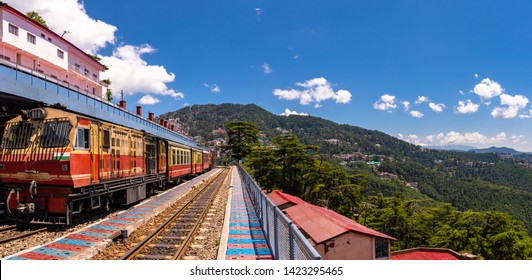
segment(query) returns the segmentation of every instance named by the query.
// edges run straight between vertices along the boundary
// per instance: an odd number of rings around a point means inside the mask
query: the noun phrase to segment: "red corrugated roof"
[[[268,194],[268,197],[272,202],[275,206],[283,205],[283,204],[291,202],[297,205],[299,204],[305,203],[307,203],[298,197],[284,193],[278,190],[275,190]]]
[[[368,235],[394,240],[397,240],[394,238],[361,225],[354,221],[331,210],[313,205],[308,203],[303,203],[291,207],[284,210],[292,221],[301,228],[313,239],[315,243],[320,243],[340,235],[349,231],[352,231]]]
[[[412,252],[404,253],[397,255],[392,255],[391,258],[393,260],[459,260],[458,258],[447,252],[440,252],[418,251],[414,251]]]
[[[397,240],[394,238],[359,224],[351,219],[326,208],[313,205],[304,201],[298,197],[284,193],[278,190],[274,190],[268,196],[274,205],[279,206],[290,202],[296,204],[284,210],[292,221],[306,232],[313,239],[315,243],[320,243],[326,240],[333,238],[346,232],[351,231],[392,240]]]
[[[329,209],[323,207],[313,206],[314,208],[336,222],[338,224],[344,226],[346,230],[350,230],[365,234],[370,235],[387,239],[396,240],[396,239],[392,237],[374,230],[362,225],[351,219],[335,212]]]

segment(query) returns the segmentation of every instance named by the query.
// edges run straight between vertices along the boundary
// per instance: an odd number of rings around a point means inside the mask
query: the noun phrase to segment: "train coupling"
[[[28,203],[22,204],[24,203],[20,203],[18,204],[17,205],[17,210],[19,213],[26,214],[31,214],[35,213],[35,203]]]
[[[15,198],[16,202],[16,209],[17,213],[24,214],[34,214],[35,212],[35,203],[31,202],[27,203],[21,203],[20,200],[20,194],[22,190],[18,188],[12,188],[10,191],[8,196],[6,200],[6,208],[9,213],[11,213],[11,211],[8,205],[11,200],[11,199]],[[30,187],[30,192],[34,190],[31,189],[34,188],[36,193],[36,186],[35,181],[33,181]]]

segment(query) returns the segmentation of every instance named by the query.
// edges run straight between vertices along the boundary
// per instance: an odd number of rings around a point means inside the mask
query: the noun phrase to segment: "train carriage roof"
[[[190,147],[197,150],[203,150],[204,148],[192,140],[185,137],[158,124],[119,107],[107,106],[107,110],[95,110],[89,106],[81,106],[78,108],[67,110],[72,113],[85,115],[91,118],[136,130],[145,132],[145,133],[177,143],[179,145]]]

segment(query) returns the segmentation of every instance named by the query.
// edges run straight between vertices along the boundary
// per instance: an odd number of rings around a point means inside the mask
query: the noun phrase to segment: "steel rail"
[[[47,227],[45,227],[38,229],[34,230],[24,233],[11,237],[0,240],[0,244],[8,243],[9,242],[27,237],[34,235],[40,232],[44,231],[48,229]]]
[[[181,244],[180,246],[172,258],[172,260],[176,260],[181,258],[193,237],[196,233],[204,219],[206,215],[216,196],[220,189],[220,187],[224,185],[229,177],[227,173],[225,177],[223,180],[210,197],[208,202],[201,215],[196,222],[194,226]]]
[[[17,228],[17,225],[11,225],[9,226],[8,226],[0,228],[0,232],[3,232]]]
[[[184,212],[195,202],[199,200],[200,196],[206,192],[209,186],[211,186],[215,180],[221,176],[226,171],[221,171],[216,175],[204,182],[201,189],[188,201],[181,207],[169,218],[149,235],[140,242],[121,257],[120,260],[130,260],[135,259],[140,252],[147,248],[153,240],[160,236],[174,221],[181,217]]]

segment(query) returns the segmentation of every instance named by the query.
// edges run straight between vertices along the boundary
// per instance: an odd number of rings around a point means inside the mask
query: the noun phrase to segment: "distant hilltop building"
[[[100,79],[100,72],[107,70],[105,66],[83,51],[51,30],[28,17],[5,3],[0,2],[1,31],[0,36],[0,63],[48,80],[54,81],[61,85],[89,95],[102,97],[102,85]]]

